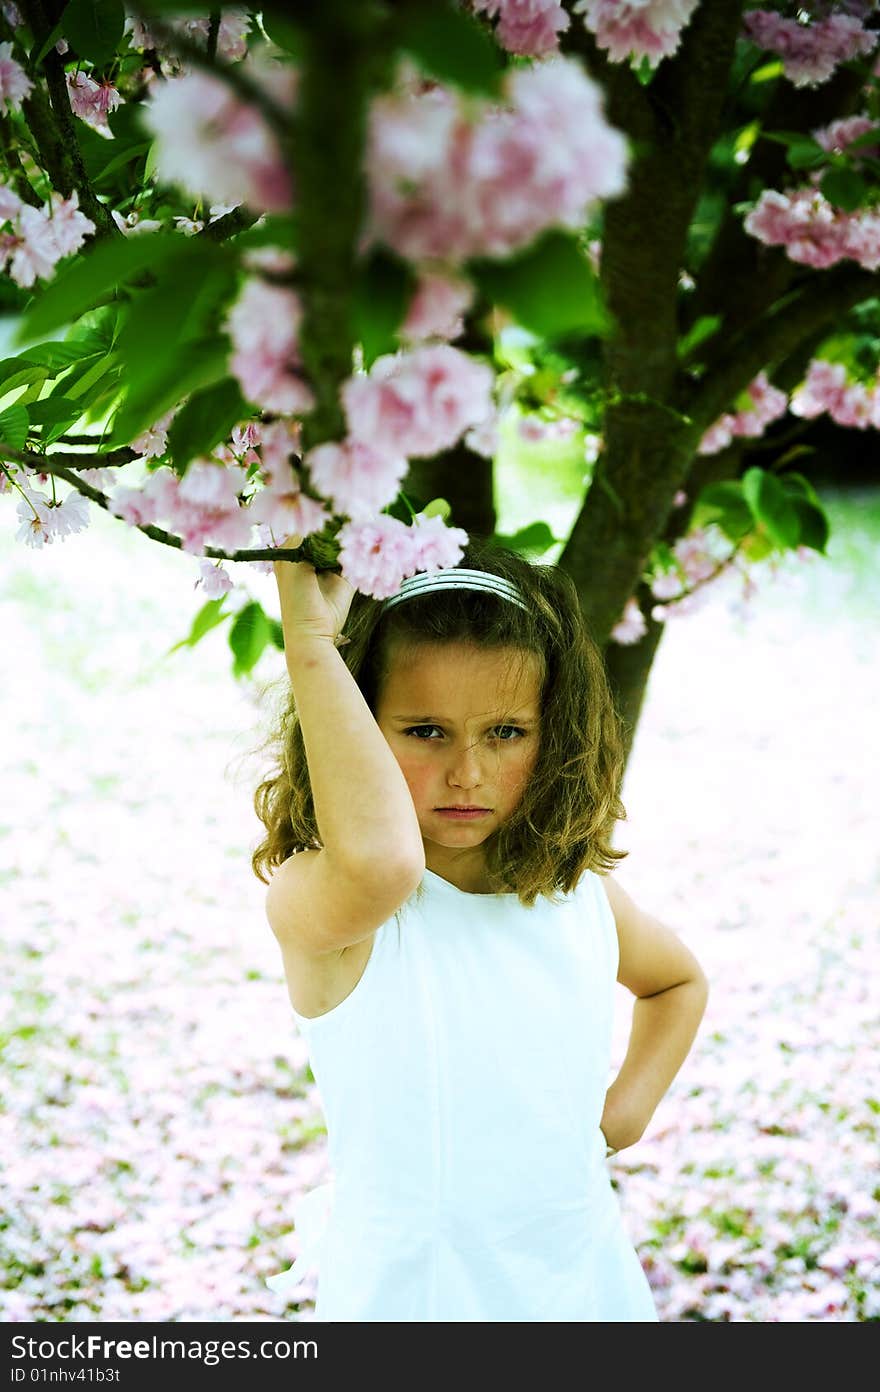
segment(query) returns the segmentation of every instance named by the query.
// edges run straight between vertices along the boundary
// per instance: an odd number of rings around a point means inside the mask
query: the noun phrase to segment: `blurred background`
[[[247,681],[233,679],[225,625],[171,654],[204,601],[196,558],[157,544],[95,508],[89,531],[36,551],[17,540],[16,494],[0,497],[0,612],[4,649],[0,710],[0,919],[2,923],[0,1140],[6,1202],[0,1232],[0,1317],[6,1321],[309,1320],[314,1286],[288,1304],[262,1284],[298,1253],[289,1211],[296,1195],[327,1178],[321,1105],[287,999],[279,954],[264,915],[265,886],[253,875],[249,856],[262,834],[251,796],[268,766],[252,755],[272,714],[259,688],[284,674],[283,654],[270,646]],[[867,444],[848,433],[852,473],[834,470],[830,444],[811,473],[832,523],[828,556],[754,569],[760,593],[743,605],[740,580],[717,583],[705,608],[667,623],[627,773],[617,847],[629,851],[616,876],[638,903],[680,933],[711,976],[710,1002],[695,1046],[642,1141],[609,1161],[628,1229],[651,1282],[661,1321],[880,1320],[880,1102],[875,1054],[880,1014],[880,865],[876,792],[880,677],[880,492]],[[583,448],[508,442],[498,465],[499,531],[510,533],[541,516],[566,536],[584,492]],[[229,573],[278,617],[274,577],[229,563]],[[632,998],[619,987],[614,1048],[623,1059]]]

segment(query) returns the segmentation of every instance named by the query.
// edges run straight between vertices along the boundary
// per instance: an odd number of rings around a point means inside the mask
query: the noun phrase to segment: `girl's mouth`
[[[440,814],[452,819],[472,820],[484,816],[489,815],[489,809],[474,807],[441,807],[436,809]]]

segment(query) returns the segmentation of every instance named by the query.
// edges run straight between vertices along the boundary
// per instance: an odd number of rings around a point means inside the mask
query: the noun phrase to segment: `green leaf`
[[[353,296],[352,315],[355,336],[362,346],[365,367],[371,367],[376,358],[399,348],[396,332],[405,318],[408,306],[416,284],[416,276],[411,266],[380,248],[373,253],[360,269]]]
[[[19,325],[14,341],[20,344],[39,337],[73,320],[92,307],[103,297],[112,295],[119,286],[148,269],[155,270],[168,258],[180,251],[181,239],[177,233],[142,233],[130,238],[120,237],[102,241],[76,257],[35,298]]]
[[[421,515],[427,518],[435,516],[439,516],[445,519],[449,519],[451,512],[451,505],[447,499],[438,497],[431,500],[421,509]]]
[[[762,130],[761,137],[787,146],[787,161],[792,168],[810,168],[828,162],[829,154],[813,139],[800,131],[772,131]]]
[[[743,494],[754,516],[763,526],[774,543],[782,549],[796,548],[800,535],[800,524],[794,503],[778,478],[759,468],[754,467],[746,470],[742,478]]]
[[[650,85],[655,72],[655,67],[651,64],[650,60],[647,56],[643,56],[640,60],[631,64],[632,70],[640,85],[645,86]]]
[[[828,518],[822,508],[799,496],[795,496],[790,499],[791,507],[797,516],[799,524],[799,543],[824,555],[830,533]]]
[[[113,423],[113,434],[105,448],[114,449],[127,445],[136,436],[148,428],[160,417],[194,391],[223,379],[228,373],[228,343],[213,335],[202,340],[187,344],[185,353],[178,355],[170,354],[163,374],[152,379],[148,390],[137,391],[130,388]]]
[[[59,385],[71,400],[82,399],[80,404],[84,407],[99,394],[92,390],[95,384],[103,379],[109,370],[119,364],[116,355],[111,353],[103,356],[82,371],[69,374]]]
[[[716,333],[722,322],[722,317],[716,314],[700,316],[678,343],[677,351],[679,359],[685,359],[694,349]]]
[[[23,449],[26,442],[29,426],[29,413],[25,407],[17,403],[0,413],[0,440],[16,449]]]
[[[26,351],[29,361],[40,365],[47,370],[46,376],[54,376],[75,363],[95,357],[103,351],[103,345],[98,336],[90,336],[75,340],[68,340],[56,342],[47,342],[29,347]]]
[[[67,424],[73,423],[82,413],[82,407],[77,403],[69,400],[62,396],[51,396],[35,402],[29,408],[30,421],[32,425],[53,425],[63,421]]]
[[[301,27],[292,22],[290,17],[277,12],[262,13],[261,17],[262,27],[272,42],[301,62],[305,58],[304,47],[304,40]]]
[[[398,48],[409,54],[425,72],[444,82],[451,82],[463,90],[496,98],[501,92],[502,59],[499,46],[474,16],[441,0],[435,0],[428,5],[416,0],[404,8],[397,22],[396,39]]]
[[[45,370],[42,366],[33,364],[26,356],[13,357],[0,361],[0,398],[26,383],[32,383],[38,380],[45,380],[46,376]]]
[[[207,454],[213,447],[228,438],[234,426],[249,415],[250,408],[243,398],[238,381],[228,376],[192,395],[174,419],[169,432],[169,446],[177,472],[182,473],[185,465],[195,456]]]
[[[131,303],[116,343],[121,369],[130,387],[113,436],[121,431],[135,435],[153,423],[166,409],[178,403],[189,390],[209,385],[228,375],[225,365],[230,343],[219,328],[220,312],[230,299],[237,283],[236,258],[227,248],[208,243],[197,247],[179,240],[175,256],[163,262],[156,285],[138,293]],[[213,351],[201,349],[199,362],[190,362],[194,342],[209,342]],[[207,368],[209,375],[203,378],[201,368]]]
[[[469,262],[467,269],[484,295],[494,303],[506,307],[522,326],[548,340],[577,330],[582,334],[608,335],[613,322],[603,302],[597,277],[574,236],[555,230],[545,235],[525,251],[502,262],[482,260]]]
[[[229,644],[235,658],[232,675],[239,677],[248,674],[253,668],[268,643],[272,641],[269,622],[259,602],[253,601],[240,610],[229,633]]]
[[[229,612],[222,612],[222,607],[227,596],[223,595],[206,602],[198,612],[195,617],[188,636],[172,646],[167,652],[166,656],[185,646],[192,647],[209,631],[231,616]]]
[[[820,191],[829,202],[845,211],[854,211],[869,199],[868,187],[865,180],[852,169],[842,168],[835,168],[827,171],[820,181]]]
[[[758,84],[773,80],[778,77],[782,76],[784,71],[784,66],[781,60],[774,60],[767,63],[763,64],[752,72],[749,79],[751,83]]]
[[[514,534],[505,535],[495,533],[493,541],[521,554],[532,552],[542,554],[559,541],[546,521],[537,521],[519,530]]]
[[[695,502],[691,525],[699,526],[714,522],[730,540],[736,542],[752,529],[754,520],[751,510],[743,497],[742,484],[738,481],[725,481],[705,486],[700,492]]]
[[[102,168],[92,175],[92,184],[100,184],[116,171],[132,161],[147,153],[151,146],[151,141],[142,141],[118,153]]]
[[[230,244],[235,250],[257,248],[265,246],[277,246],[283,249],[293,249],[296,245],[298,229],[298,217],[294,214],[265,215],[265,221],[245,229],[235,236]]]
[[[111,59],[122,39],[126,16],[122,0],[69,0],[62,17],[63,34],[75,51],[78,57],[86,59],[101,68]]]

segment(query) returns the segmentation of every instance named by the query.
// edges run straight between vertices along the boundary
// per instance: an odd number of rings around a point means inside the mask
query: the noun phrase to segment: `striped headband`
[[[429,572],[419,572],[403,581],[399,591],[384,601],[383,609],[387,609],[408,599],[438,590],[467,589],[495,594],[517,605],[528,612],[528,608],[518,587],[506,578],[484,571],[459,567],[448,567]]]

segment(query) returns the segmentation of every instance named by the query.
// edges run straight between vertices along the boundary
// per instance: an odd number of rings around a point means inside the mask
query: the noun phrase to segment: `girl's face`
[[[513,648],[486,649],[464,641],[397,648],[381,690],[374,715],[406,778],[424,838],[427,868],[439,872],[455,867],[458,877],[477,881],[483,860],[482,843],[501,826],[519,804],[539,751],[542,666],[539,656]],[[450,809],[472,809],[464,814]]]

